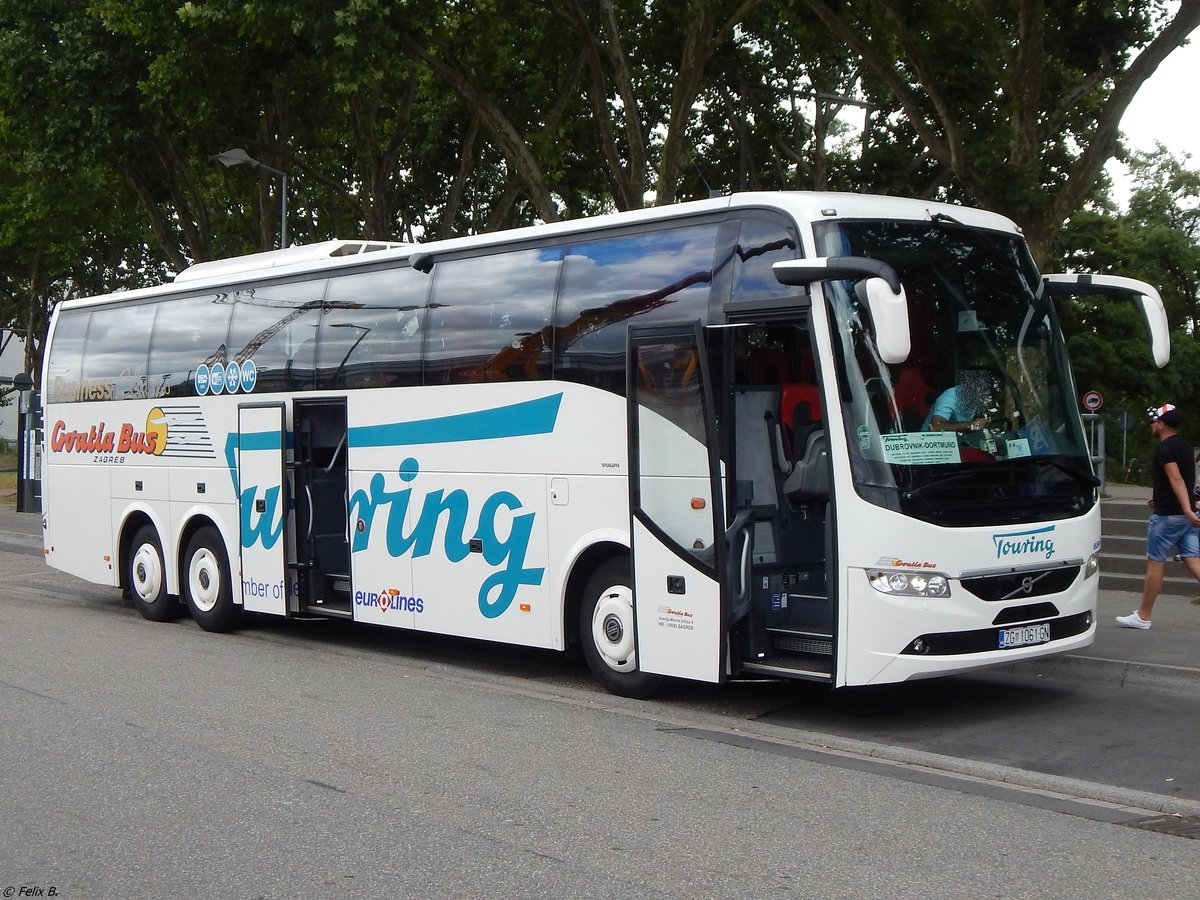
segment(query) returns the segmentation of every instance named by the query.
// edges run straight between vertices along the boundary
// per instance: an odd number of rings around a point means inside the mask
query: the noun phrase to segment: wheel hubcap
[[[632,593],[629,587],[622,585],[614,585],[603,592],[596,606],[592,621],[592,641],[599,655],[606,665],[615,671],[624,673],[636,670],[636,657],[634,643]]]
[[[214,608],[219,598],[220,581],[217,561],[212,551],[207,548],[202,548],[193,556],[189,566],[189,581],[191,598],[196,607],[204,612],[209,612]]]
[[[157,598],[160,592],[162,584],[162,571],[158,554],[151,544],[142,544],[135,553],[132,568],[132,588],[140,600],[151,602]]]

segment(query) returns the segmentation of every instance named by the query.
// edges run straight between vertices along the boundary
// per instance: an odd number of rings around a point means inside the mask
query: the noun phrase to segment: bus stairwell
[[[737,482],[735,508],[752,510],[751,601],[747,617],[735,626],[742,667],[745,671],[825,681],[832,678],[835,643],[834,618],[828,583],[830,473],[820,390],[813,372],[812,354],[806,330],[796,325],[780,323],[737,328],[733,351],[735,376],[732,392],[733,454]]]
[[[352,617],[352,596],[351,557],[348,523],[347,411],[344,397],[296,402],[294,406],[294,459],[292,465],[296,559],[288,566],[294,570],[299,612],[345,618]]]

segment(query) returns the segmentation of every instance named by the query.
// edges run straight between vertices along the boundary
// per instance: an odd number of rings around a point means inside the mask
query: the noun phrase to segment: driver
[[[987,413],[994,401],[996,390],[996,380],[989,369],[981,367],[973,367],[958,371],[956,384],[943,392],[933,403],[921,431],[978,431],[989,426]]]

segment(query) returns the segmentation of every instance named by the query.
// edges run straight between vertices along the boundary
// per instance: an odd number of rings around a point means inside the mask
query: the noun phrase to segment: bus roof
[[[843,219],[928,220],[939,214],[968,226],[1019,234],[1021,230],[1010,220],[998,214],[946,203],[872,194],[797,191],[793,192],[744,192],[709,199],[582,218],[423,243],[333,240],[191,265],[165,284],[110,294],[62,301],[64,307],[127,301],[170,293],[176,290],[235,284],[254,274],[261,277],[311,273],[384,260],[405,260],[418,254],[430,255],[597,230],[642,222],[646,223],[735,208],[773,209],[791,216],[799,223]]]

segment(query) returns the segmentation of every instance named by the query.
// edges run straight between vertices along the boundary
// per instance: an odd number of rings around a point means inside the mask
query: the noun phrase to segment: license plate
[[[1040,644],[1050,641],[1050,624],[1046,622],[1000,630],[998,648],[1003,649]]]

